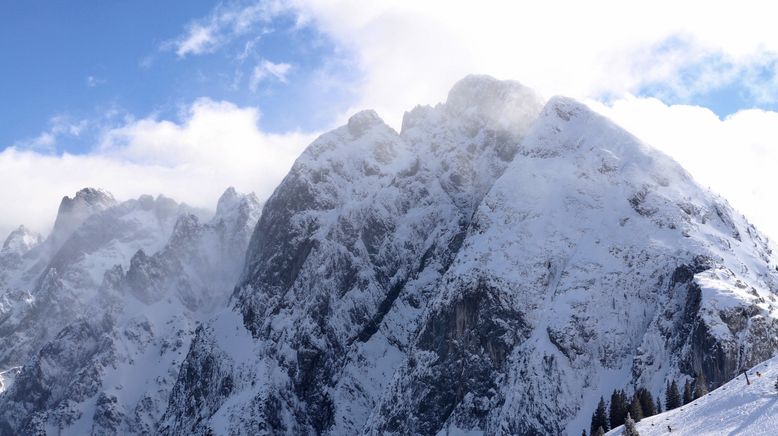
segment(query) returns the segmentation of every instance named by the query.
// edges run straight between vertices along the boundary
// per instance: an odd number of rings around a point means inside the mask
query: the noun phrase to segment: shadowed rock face
[[[386,415],[382,431],[403,433],[410,429],[417,434],[436,434],[449,418],[467,417],[472,425],[484,427],[490,411],[500,406],[503,401],[499,384],[504,378],[506,359],[514,347],[528,337],[531,329],[523,315],[504,300],[501,291],[480,282],[475,289],[465,290],[457,298],[428,317],[421,329],[415,346],[416,350],[409,358],[406,373],[402,373],[403,384],[409,395],[404,399],[396,398],[385,403],[392,406],[381,411]],[[417,363],[416,359],[427,360],[429,366],[423,367]]]

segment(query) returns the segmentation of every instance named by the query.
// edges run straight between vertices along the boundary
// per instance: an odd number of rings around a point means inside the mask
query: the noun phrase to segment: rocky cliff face
[[[417,108],[405,115],[402,133],[395,133],[371,112],[358,113],[346,125],[317,139],[300,158],[267,203],[249,246],[245,270],[227,311],[199,329],[174,387],[161,429],[167,434],[240,432],[356,434],[360,433],[435,434],[446,429],[480,431],[490,434],[556,434],[583,429],[597,399],[617,387],[647,386],[658,395],[667,378],[704,373],[713,386],[725,382],[750,363],[773,355],[778,327],[772,314],[776,287],[775,259],[767,240],[721,199],[699,187],[676,163],[574,100],[556,97],[545,103],[519,84],[469,76],[453,88],[445,105]]]

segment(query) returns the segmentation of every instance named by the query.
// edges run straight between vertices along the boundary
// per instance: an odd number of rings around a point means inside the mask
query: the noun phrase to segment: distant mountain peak
[[[14,253],[18,255],[23,255],[41,243],[43,239],[41,235],[28,229],[24,225],[20,225],[17,229],[11,232],[5,240],[0,251],[0,253]]]
[[[366,132],[373,126],[386,124],[374,110],[363,110],[358,112],[350,117],[347,123],[348,130],[353,136],[358,137],[362,136]]]
[[[469,75],[456,83],[449,92],[445,105],[448,112],[464,121],[483,123],[489,128],[518,132],[525,131],[530,124],[535,120],[543,105],[543,99],[531,89],[515,81],[501,81],[489,76],[475,75]]]
[[[53,248],[59,247],[86,218],[95,213],[109,208],[118,204],[113,195],[106,191],[101,189],[88,187],[80,190],[71,198],[67,196],[63,197],[59,207],[57,217],[50,237]]]

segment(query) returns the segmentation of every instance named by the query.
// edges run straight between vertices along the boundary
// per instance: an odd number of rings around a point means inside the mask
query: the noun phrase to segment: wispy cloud
[[[172,45],[175,47],[176,54],[180,57],[184,57],[190,54],[196,55],[213,51],[219,44],[219,38],[216,33],[218,28],[214,25],[208,25],[193,24],[189,28],[185,37]]]
[[[49,128],[32,138],[25,139],[15,142],[13,147],[44,152],[52,152],[56,151],[56,146],[59,139],[63,137],[79,137],[88,127],[89,121],[85,119],[80,119],[76,120],[67,115],[59,115],[52,117],[49,121]]]
[[[241,36],[253,31],[260,34],[265,30],[261,24],[270,22],[276,15],[289,8],[280,1],[247,2],[240,2],[227,4],[221,3],[206,17],[188,24],[184,33],[178,37],[163,44],[161,48],[175,51],[176,55],[181,58],[191,55],[199,55],[207,53],[211,53],[221,46]]]
[[[252,72],[249,83],[249,87],[252,92],[256,92],[259,84],[267,78],[274,78],[282,83],[286,83],[288,74],[292,68],[292,65],[285,63],[274,63],[268,60],[264,60],[257,65],[256,65]]]
[[[88,87],[93,88],[103,84],[106,83],[106,80],[92,75],[88,75],[86,79],[86,83]]]

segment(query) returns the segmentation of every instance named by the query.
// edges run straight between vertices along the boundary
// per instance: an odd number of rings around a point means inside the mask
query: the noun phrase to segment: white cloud
[[[563,94],[578,98],[624,95],[650,83],[664,83],[680,93],[690,86],[701,92],[743,74],[778,53],[778,26],[774,25],[771,12],[759,1],[743,1],[735,7],[725,1],[679,2],[664,0],[638,3],[615,0],[524,2],[489,0],[479,2],[415,1],[367,2],[356,0],[289,0],[287,5],[335,42],[342,50],[353,54],[365,78],[358,84],[361,97],[351,110],[372,106],[397,126],[403,111],[419,102],[442,100],[452,84],[467,73],[486,73],[501,78],[517,79],[546,95]],[[679,71],[695,70],[695,80],[679,82]]]
[[[89,122],[86,120],[73,120],[72,117],[65,115],[59,115],[52,117],[49,121],[49,129],[32,138],[18,141],[14,144],[16,148],[50,152],[55,151],[58,139],[64,136],[79,137],[88,126]]]
[[[287,82],[287,75],[293,66],[287,63],[274,63],[267,60],[264,60],[255,66],[249,81],[249,87],[252,92],[256,92],[259,84],[268,77],[272,77],[284,84]]]
[[[280,2],[272,0],[245,4],[240,2],[230,3],[221,3],[205,18],[189,23],[185,32],[177,38],[162,45],[162,49],[173,49],[180,58],[190,55],[198,55],[212,52],[222,45],[231,41],[237,37],[252,31],[263,34],[267,30],[258,25],[269,21],[283,9]]]
[[[87,76],[86,83],[88,87],[93,88],[103,84],[107,81],[106,80],[92,75],[88,75],[90,76]]]
[[[190,54],[200,54],[213,51],[218,45],[218,36],[215,34],[216,30],[214,26],[205,26],[198,24],[193,24],[188,28],[186,36],[180,40],[174,43],[176,54],[180,57],[184,57]]]
[[[0,152],[0,185],[7,188],[0,191],[0,204],[6,205],[0,217],[0,239],[20,223],[46,233],[53,222],[60,199],[86,186],[103,187],[121,199],[134,198],[142,194],[163,194],[195,206],[213,208],[219,195],[230,185],[245,192],[254,191],[262,198],[269,196],[304,147],[313,139],[312,135],[297,133],[279,135],[262,132],[257,127],[259,114],[256,108],[238,107],[230,103],[201,99],[192,104],[181,122],[146,118],[106,131],[95,152],[83,155],[56,155],[12,147]]]

